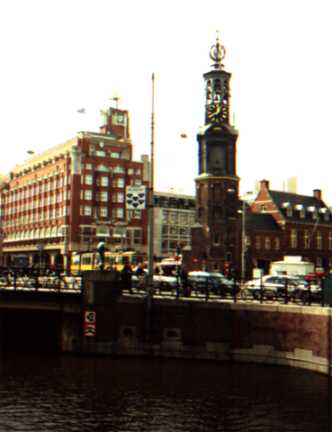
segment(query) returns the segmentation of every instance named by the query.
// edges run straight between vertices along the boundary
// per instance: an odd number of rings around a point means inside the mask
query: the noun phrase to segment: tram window
[[[82,264],[85,265],[90,265],[91,263],[91,256],[82,256]]]
[[[74,265],[78,265],[80,261],[80,256],[78,255],[73,255],[72,258],[72,264]]]

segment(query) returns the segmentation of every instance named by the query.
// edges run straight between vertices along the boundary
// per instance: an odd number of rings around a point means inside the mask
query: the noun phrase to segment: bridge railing
[[[317,285],[309,283],[305,286],[292,287],[285,284],[283,286],[273,287],[261,284],[252,289],[248,288],[246,284],[234,279],[230,281],[226,285],[213,283],[207,280],[204,282],[186,282],[184,285],[180,280],[176,280],[169,282],[156,279],[153,284],[153,294],[157,296],[164,297],[203,299],[206,301],[218,301],[222,300],[236,302],[254,302],[264,304],[278,303],[283,304],[315,305],[320,305],[324,306],[324,284]],[[130,288],[126,286],[123,293],[130,294],[138,294],[145,295],[147,292],[147,286],[144,278],[141,279],[133,278]]]
[[[60,274],[34,271],[25,272],[19,271],[15,269],[7,269],[0,272],[0,289],[27,290],[68,291],[81,291],[82,287],[82,280],[81,276]]]

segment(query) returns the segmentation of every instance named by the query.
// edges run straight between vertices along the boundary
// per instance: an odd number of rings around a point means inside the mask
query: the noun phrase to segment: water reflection
[[[293,369],[253,365],[200,362],[135,359],[113,359],[104,357],[90,358],[20,354],[4,354],[0,360],[0,417],[1,431],[121,431],[125,432],[140,431],[162,432],[247,431],[277,431],[326,432],[331,430],[331,398],[328,378],[322,375]]]

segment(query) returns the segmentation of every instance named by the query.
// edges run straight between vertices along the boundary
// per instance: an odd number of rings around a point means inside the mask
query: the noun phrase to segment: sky
[[[315,188],[322,189],[325,201],[332,206],[332,106],[332,3],[328,0],[206,0],[202,1],[184,0],[120,0],[1,0],[0,5],[0,135],[1,145],[0,172],[4,174],[29,157],[28,149],[38,153],[68,140],[81,130],[98,131],[101,123],[100,111],[115,103],[110,100],[115,94],[120,97],[120,108],[129,110],[135,159],[150,153],[151,135],[151,75],[155,72],[155,189],[161,191],[173,190],[194,195],[198,148],[196,137],[199,128],[204,122],[204,74],[211,69],[210,48],[215,42],[217,29],[227,53],[224,62],[226,70],[232,73],[231,90],[231,116],[239,133],[237,148],[237,173],[240,178],[241,193],[253,190],[258,180],[268,179],[272,189],[281,189],[283,178],[298,176],[298,193],[310,195]],[[85,114],[76,113],[79,108],[85,108]],[[184,132],[188,138],[180,138]]]

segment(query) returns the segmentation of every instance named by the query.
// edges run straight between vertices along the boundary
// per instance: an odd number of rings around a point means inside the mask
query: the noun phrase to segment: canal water
[[[281,432],[285,431],[300,432],[330,432],[332,428],[332,406],[331,383],[326,376],[301,370],[271,366],[193,361],[61,356],[20,353],[12,354],[7,353],[0,356],[0,431],[34,431],[43,432],[52,431],[63,432],[67,431],[152,432],[215,432],[219,431],[254,432]]]

